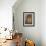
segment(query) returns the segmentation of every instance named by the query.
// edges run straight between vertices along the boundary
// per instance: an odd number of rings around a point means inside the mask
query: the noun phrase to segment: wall
[[[42,46],[46,46],[46,0],[42,0],[41,3],[41,36]]]
[[[6,27],[10,29],[12,29],[12,8],[13,4],[17,1],[15,0],[0,0],[0,27]]]
[[[24,0],[19,4],[21,5],[18,5],[16,9],[14,6],[13,10],[14,11],[14,15],[15,23],[14,21],[15,26],[15,30],[19,31],[17,32],[22,32],[23,33],[23,37],[29,39],[34,40],[36,45],[37,46],[41,46],[41,1],[39,0]],[[23,24],[23,14],[24,10],[26,12],[30,11],[28,12],[35,12],[35,27],[24,27]],[[13,5],[15,6],[17,5]],[[18,0],[18,2],[19,2],[19,1]]]

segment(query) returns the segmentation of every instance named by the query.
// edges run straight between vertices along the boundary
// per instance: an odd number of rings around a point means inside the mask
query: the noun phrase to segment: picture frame
[[[23,26],[28,27],[36,26],[35,25],[35,12],[23,12]]]

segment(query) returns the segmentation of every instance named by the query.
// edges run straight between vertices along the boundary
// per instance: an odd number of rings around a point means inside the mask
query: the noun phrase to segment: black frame
[[[23,26],[26,27],[34,27],[35,25],[35,12],[23,12]],[[26,14],[34,14],[32,15],[33,19],[32,17],[33,21],[32,19],[33,23],[30,25],[27,24],[26,26],[24,22],[25,17],[24,19],[25,15]]]

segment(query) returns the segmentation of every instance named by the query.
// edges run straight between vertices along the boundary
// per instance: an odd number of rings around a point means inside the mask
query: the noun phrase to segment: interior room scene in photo
[[[0,46],[46,46],[46,0],[0,0]]]

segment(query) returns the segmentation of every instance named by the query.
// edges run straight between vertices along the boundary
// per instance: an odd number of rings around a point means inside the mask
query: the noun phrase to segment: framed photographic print
[[[30,27],[35,25],[35,12],[23,12],[23,26]]]

